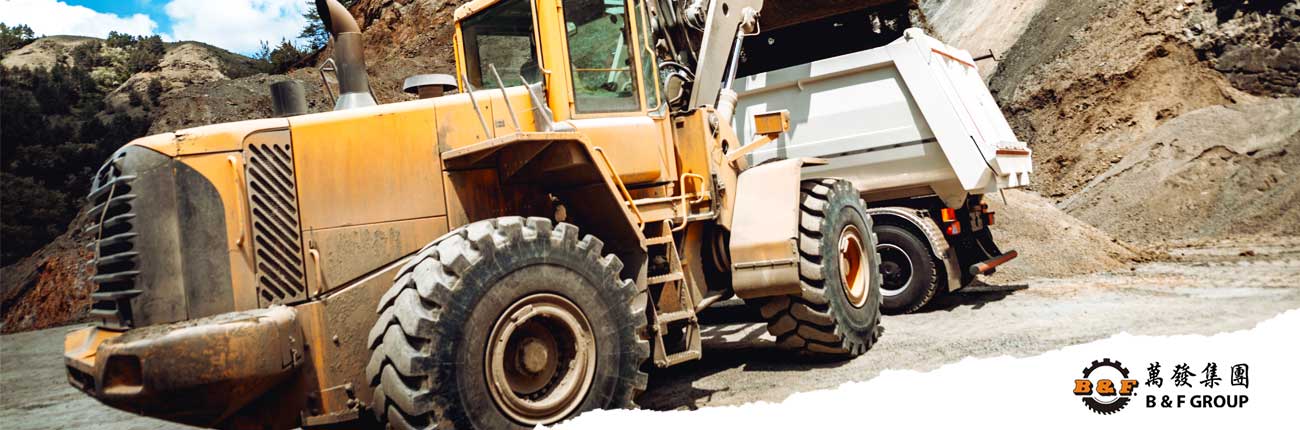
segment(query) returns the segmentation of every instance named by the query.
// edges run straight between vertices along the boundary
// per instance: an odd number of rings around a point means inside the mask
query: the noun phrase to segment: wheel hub
[[[528,426],[552,424],[566,417],[581,404],[590,388],[595,372],[595,340],[591,326],[583,312],[569,300],[555,294],[537,293],[517,300],[498,319],[489,338],[485,364],[486,377],[494,402],[510,418]]]
[[[894,296],[900,294],[909,287],[913,270],[912,261],[905,251],[897,245],[886,243],[877,246],[877,251],[881,257],[880,270],[882,278],[881,286],[882,294],[886,296]]]
[[[866,269],[867,261],[860,232],[855,226],[850,224],[842,230],[838,244],[839,256],[839,271],[841,278],[841,282],[846,298],[855,307],[863,307],[869,295],[870,275]]]
[[[542,341],[531,337],[524,340],[519,352],[519,366],[529,373],[537,374],[546,369],[549,360],[553,354],[553,349],[546,346],[542,345]]]

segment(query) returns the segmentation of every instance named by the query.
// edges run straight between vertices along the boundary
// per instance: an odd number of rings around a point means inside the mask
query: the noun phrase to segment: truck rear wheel
[[[876,248],[881,258],[880,269],[881,277],[882,311],[887,314],[905,314],[914,312],[925,306],[939,292],[939,279],[936,269],[936,265],[927,244],[909,230],[893,225],[876,225],[875,230],[879,242]]]
[[[850,182],[832,179],[806,180],[802,185],[799,239],[801,294],[772,297],[760,309],[769,330],[780,346],[814,354],[851,357],[863,354],[878,338],[880,295],[879,257],[876,252],[876,238],[857,192]]]
[[[631,281],[618,278],[623,263],[614,255],[602,255],[602,242],[590,235],[580,238],[577,227],[540,218],[508,217],[477,222],[450,233],[421,251],[399,272],[394,287],[381,298],[378,319],[368,338],[372,355],[366,371],[374,392],[372,407],[378,419],[393,428],[526,428],[552,424],[587,410],[633,407],[634,397],[646,388],[647,376],[640,368],[649,356],[649,342],[645,339],[647,295]]]

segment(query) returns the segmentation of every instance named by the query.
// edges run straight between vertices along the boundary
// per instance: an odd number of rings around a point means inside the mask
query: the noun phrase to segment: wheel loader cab
[[[675,180],[669,123],[665,106],[661,101],[658,79],[649,38],[646,7],[642,0],[482,0],[464,5],[456,11],[456,54],[461,88],[481,90],[532,84],[534,93],[544,103],[550,117],[562,129],[573,129],[585,135],[607,157],[622,181],[628,185]],[[521,109],[515,115],[538,115]]]

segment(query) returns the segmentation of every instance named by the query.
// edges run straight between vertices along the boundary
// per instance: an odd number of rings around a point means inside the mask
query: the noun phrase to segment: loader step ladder
[[[696,299],[692,293],[692,287],[688,285],[670,223],[665,221],[658,224],[663,235],[649,237],[646,241],[650,259],[662,258],[666,261],[667,270],[656,270],[656,264],[652,264],[647,282],[654,307],[654,319],[651,329],[654,335],[653,355],[655,366],[662,368],[701,358],[702,348],[700,326],[696,311]]]

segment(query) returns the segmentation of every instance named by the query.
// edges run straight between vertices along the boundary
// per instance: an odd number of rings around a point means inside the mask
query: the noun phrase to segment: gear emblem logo
[[[1119,362],[1108,358],[1097,361],[1093,361],[1090,366],[1083,369],[1082,378],[1076,379],[1073,392],[1076,396],[1081,398],[1084,405],[1091,410],[1099,414],[1108,415],[1120,411],[1130,402],[1138,383],[1136,379],[1129,379],[1129,371]]]

